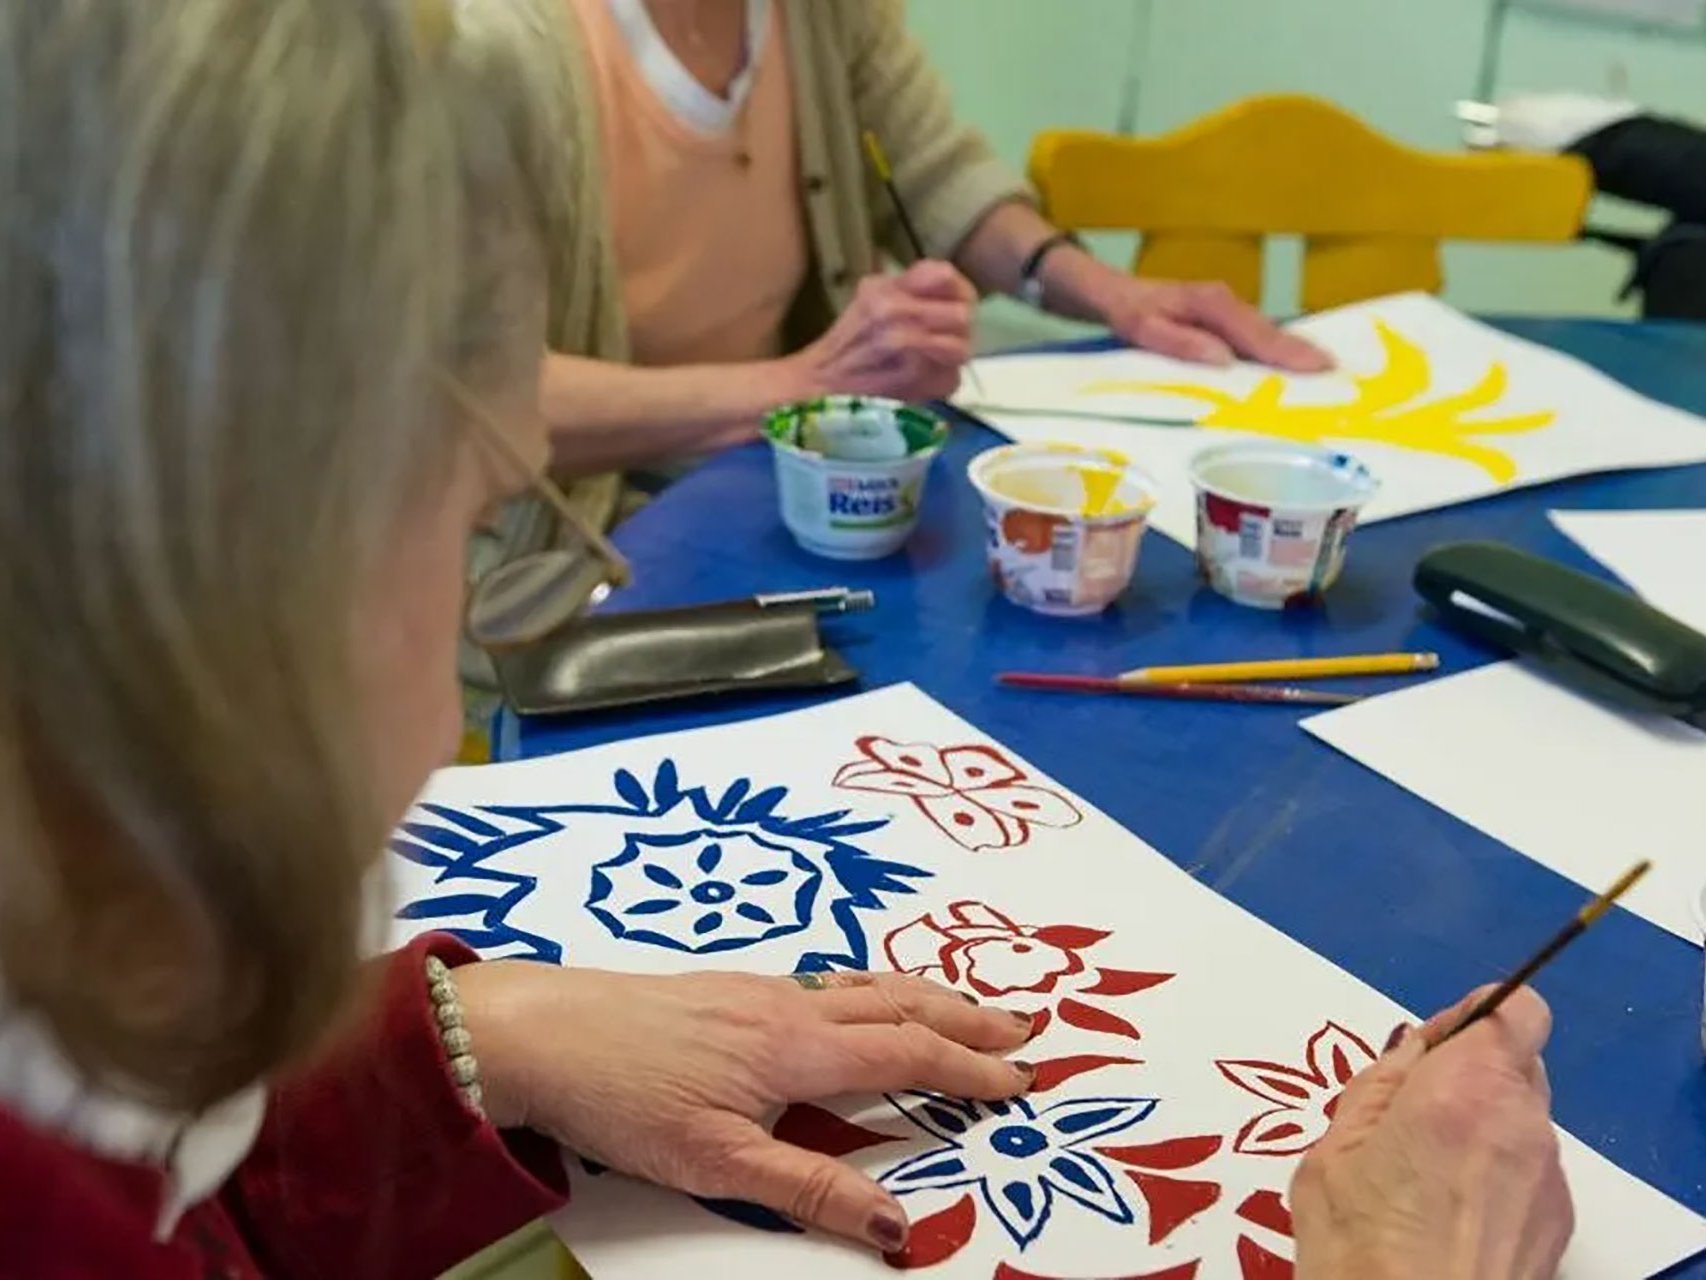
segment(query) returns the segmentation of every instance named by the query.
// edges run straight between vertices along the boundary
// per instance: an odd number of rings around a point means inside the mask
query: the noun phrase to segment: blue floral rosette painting
[[[749,779],[690,780],[667,758],[645,779],[626,769],[595,779],[572,801],[526,805],[421,803],[393,837],[401,935],[432,929],[450,931],[489,957],[517,957],[661,972],[725,966],[773,974],[870,966],[869,931],[880,913],[930,874],[920,868],[872,855],[861,841],[886,826],[886,820],[860,820],[844,809],[799,806],[785,787],[757,788]]]

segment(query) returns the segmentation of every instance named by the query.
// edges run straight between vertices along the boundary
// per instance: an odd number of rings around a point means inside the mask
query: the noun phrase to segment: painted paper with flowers
[[[1308,317],[1290,328],[1333,354],[1338,368],[1327,375],[1287,376],[1250,363],[1212,370],[1133,349],[1022,355],[981,359],[961,401],[1014,441],[1062,443],[1123,451],[1139,458],[1159,487],[1150,526],[1188,548],[1196,539],[1195,493],[1189,479],[1191,459],[1209,445],[1273,439],[1354,454],[1381,480],[1381,490],[1359,515],[1368,524],[1490,496],[1505,490],[1604,471],[1706,462],[1706,420],[1636,394],[1582,362],[1461,314],[1436,298],[1414,294],[1379,299]],[[1143,424],[1143,420],[1195,423],[1195,429]],[[1025,412],[977,409],[980,393],[992,405]]]
[[[704,1203],[575,1167],[572,1203],[554,1224],[597,1280],[674,1280],[706,1265],[754,1280],[878,1280],[904,1268],[936,1280],[1270,1280],[1287,1275],[1295,1249],[1284,1194],[1302,1153],[1329,1124],[1344,1085],[1391,1027],[1416,1016],[1231,904],[1017,754],[910,687],[894,687],[785,715],[436,776],[396,836],[386,870],[402,905],[394,940],[448,926],[488,953],[641,973],[871,967],[906,971],[1029,1018],[1036,1036],[1018,1053],[1039,1068],[1036,1089],[1020,1103],[969,1103],[932,1093],[808,1100],[776,1119],[778,1139],[839,1158],[892,1189],[914,1224],[905,1252],[891,1260],[802,1229],[782,1213],[724,1199]],[[1706,1223],[1564,1135],[1560,1140],[1579,1215],[1565,1280],[1657,1273],[1706,1247]],[[1043,812],[984,806],[989,839],[1030,836],[1013,856],[972,855],[911,810],[916,797],[956,802],[992,793],[1057,801]],[[1146,786],[1140,761],[1113,800],[1140,818],[1170,801]],[[851,758],[853,782],[919,773],[923,791],[837,785]],[[879,756],[850,750],[861,738],[886,745]]]
[[[1239,1153],[1266,1156],[1299,1156],[1326,1135],[1344,1090],[1351,1080],[1375,1061],[1377,1055],[1363,1038],[1331,1021],[1309,1038],[1301,1067],[1260,1060],[1218,1060],[1216,1066],[1227,1080],[1270,1106],[1252,1117],[1238,1132],[1235,1147]]]
[[[994,747],[977,744],[939,748],[923,743],[904,743],[877,736],[865,736],[856,743],[862,758],[845,765],[835,775],[835,785],[843,789],[908,797],[950,840],[972,851],[1013,849],[1030,842],[1033,827],[1065,828],[1077,825],[1083,818],[1076,806],[1062,794],[1035,784],[1013,761]]]

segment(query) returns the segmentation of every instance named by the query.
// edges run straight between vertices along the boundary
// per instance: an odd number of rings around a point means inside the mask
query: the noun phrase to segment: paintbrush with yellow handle
[[[863,132],[864,147],[873,169],[887,192],[903,231],[917,259],[922,261],[930,257],[918,228],[907,209],[895,182],[892,167],[880,139],[874,131],[868,129]],[[973,365],[969,364],[964,369],[965,376],[980,400],[988,398]]]
[[[1460,1021],[1430,1047],[1437,1048],[1477,1023],[1493,1015],[1507,999],[1531,981],[1543,968],[1601,918],[1651,870],[1651,862],[1643,860],[1623,876],[1605,893],[1582,908],[1571,921],[1530,959],[1483,999]]]

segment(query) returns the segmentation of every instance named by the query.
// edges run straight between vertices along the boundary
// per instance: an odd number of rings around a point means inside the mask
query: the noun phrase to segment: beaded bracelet
[[[483,1096],[478,1063],[471,1051],[471,1037],[464,1024],[464,1014],[449,967],[436,957],[428,956],[425,963],[427,981],[441,1040],[447,1055],[449,1074],[470,1109],[484,1119]]]

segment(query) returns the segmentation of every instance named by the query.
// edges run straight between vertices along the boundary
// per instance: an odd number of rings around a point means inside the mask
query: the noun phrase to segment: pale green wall
[[[1238,97],[1266,91],[1307,91],[1335,99],[1390,133],[1417,145],[1450,148],[1459,141],[1452,105],[1473,91],[1480,63],[1488,0],[1147,0],[911,0],[912,22],[949,78],[962,111],[986,129],[1007,158],[1022,163],[1032,134],[1051,125],[1115,127],[1131,72],[1136,72],[1141,131],[1171,128]],[[1706,40],[1681,42],[1535,15],[1516,15],[1508,30],[1503,81],[1506,88],[1608,91],[1618,88],[1661,109],[1706,119]],[[1619,257],[1596,249],[1459,247],[1448,261],[1450,300],[1471,310],[1611,314],[1626,267]],[[1269,270],[1269,309],[1286,312],[1295,302],[1295,252],[1281,248]],[[1646,225],[1625,209],[1605,209],[1597,217],[1608,223]]]

